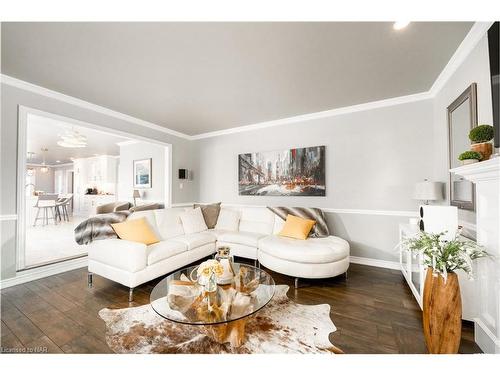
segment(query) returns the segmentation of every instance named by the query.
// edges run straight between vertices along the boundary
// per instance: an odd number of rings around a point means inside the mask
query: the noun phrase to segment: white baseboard
[[[490,330],[487,326],[480,318],[473,319],[475,323],[474,332],[474,340],[478,345],[484,353],[491,354],[500,354],[500,341]]]
[[[58,263],[17,272],[15,277],[3,280],[0,280],[0,289],[2,289],[39,279],[61,273],[88,266],[88,261],[87,256],[81,258],[69,260]]]
[[[399,262],[393,261],[382,260],[370,258],[360,257],[354,256],[350,256],[350,263],[359,264],[377,267],[398,270],[402,269],[401,268]]]

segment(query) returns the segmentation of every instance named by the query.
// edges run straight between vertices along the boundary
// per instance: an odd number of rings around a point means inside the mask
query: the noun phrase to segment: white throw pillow
[[[207,226],[203,217],[201,208],[197,208],[185,212],[180,215],[180,217],[185,234],[189,234],[196,233],[208,230]]]
[[[225,208],[221,208],[215,228],[217,230],[238,231],[240,218],[240,213],[236,211],[227,209]]]
[[[184,235],[184,229],[180,217],[181,214],[185,212],[185,210],[181,208],[165,208],[167,209],[154,210],[159,233],[164,241],[165,240],[179,236]]]

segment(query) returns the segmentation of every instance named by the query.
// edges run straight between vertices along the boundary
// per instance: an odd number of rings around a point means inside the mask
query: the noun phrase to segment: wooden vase
[[[460,290],[457,274],[453,273],[448,273],[446,283],[444,279],[441,275],[434,277],[432,268],[428,268],[424,285],[423,300],[423,328],[427,349],[430,354],[454,354],[458,353],[461,338],[462,314],[462,308]]]
[[[478,152],[483,156],[482,160],[488,160],[492,154],[493,151],[491,142],[484,142],[482,143],[477,143],[471,144],[471,150]]]

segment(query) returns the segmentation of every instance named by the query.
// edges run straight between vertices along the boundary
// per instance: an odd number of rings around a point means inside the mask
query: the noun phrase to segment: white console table
[[[422,302],[425,273],[422,257],[420,254],[415,254],[406,248],[403,243],[404,239],[410,238],[415,236],[419,233],[419,229],[417,225],[404,224],[400,224],[399,227],[400,253],[400,264],[402,273],[406,280],[421,309],[422,309]]]
[[[399,226],[400,254],[400,264],[402,273],[421,309],[423,308],[423,297],[424,283],[427,269],[423,264],[423,259],[421,254],[415,254],[408,250],[402,243],[405,238],[410,238],[416,236],[420,230],[417,225],[401,224]],[[459,279],[462,302],[462,320],[474,321],[477,314],[477,309],[475,305],[475,282],[468,279],[467,275],[462,271],[458,269],[457,274]],[[464,237],[459,237],[463,241],[472,241]]]

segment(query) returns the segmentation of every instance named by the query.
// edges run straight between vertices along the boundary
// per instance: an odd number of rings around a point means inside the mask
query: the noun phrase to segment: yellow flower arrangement
[[[213,273],[218,277],[222,276],[224,272],[224,268],[222,266],[218,261],[211,259],[201,263],[197,271],[197,273],[198,277],[202,276],[205,277],[209,277]]]

